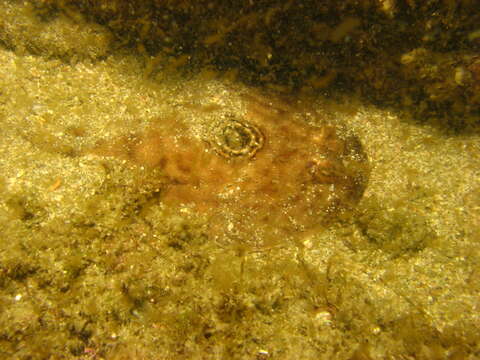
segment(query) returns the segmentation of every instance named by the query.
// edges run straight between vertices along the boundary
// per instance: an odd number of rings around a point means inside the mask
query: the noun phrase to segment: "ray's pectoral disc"
[[[307,123],[299,114],[280,101],[274,102],[261,96],[245,97],[245,112],[241,114],[226,108],[209,115],[210,120],[193,122],[188,125],[178,118],[162,119],[158,127],[142,134],[127,138],[106,147],[99,147],[95,153],[124,158],[144,167],[155,168],[165,175],[168,184],[163,189],[161,201],[170,206],[188,207],[195,216],[202,214],[208,218],[210,236],[221,242],[240,241],[255,247],[264,248],[297,239],[307,231],[327,226],[358,203],[367,185],[369,174],[368,160],[357,137],[342,127],[325,124],[314,126]],[[205,116],[205,111],[198,116]]]

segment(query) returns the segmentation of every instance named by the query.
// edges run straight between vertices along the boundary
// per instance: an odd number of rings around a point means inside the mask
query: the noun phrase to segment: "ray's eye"
[[[242,127],[229,125],[224,128],[223,133],[223,139],[225,143],[225,146],[235,152],[240,152],[248,146],[250,141],[250,134]]]
[[[252,158],[263,147],[265,139],[264,135],[258,127],[250,123],[232,118],[228,118],[215,124],[213,128],[213,137],[212,144],[215,150],[219,155],[228,159],[241,157]]]

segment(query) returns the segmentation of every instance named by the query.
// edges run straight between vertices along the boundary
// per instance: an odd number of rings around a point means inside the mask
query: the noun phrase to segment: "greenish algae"
[[[144,78],[145,64],[137,56],[120,52],[105,56],[75,56],[76,49],[58,54],[43,43],[38,52],[6,45],[0,49],[0,175],[0,357],[11,359],[219,359],[380,359],[391,357],[474,359],[479,354],[477,306],[480,292],[478,187],[479,141],[477,134],[452,135],[449,129],[419,125],[402,114],[365,105],[355,98],[328,100],[318,96],[303,99],[310,107],[323,109],[342,121],[360,137],[373,167],[369,185],[359,208],[341,218],[336,226],[308,237],[295,245],[255,251],[239,243],[226,246],[210,241],[207,218],[165,207],[160,200],[165,183],[159,173],[116,159],[92,155],[86,151],[97,143],[144,129],[153,122],[177,112],[194,122],[189,104],[202,97],[207,103],[221,93],[226,106],[240,106],[225,79],[216,80],[202,76],[185,79],[180,75],[158,71],[158,76]],[[6,2],[12,12],[21,5],[16,2]],[[71,19],[64,17],[59,26],[67,27]],[[22,44],[27,33],[12,41]]]

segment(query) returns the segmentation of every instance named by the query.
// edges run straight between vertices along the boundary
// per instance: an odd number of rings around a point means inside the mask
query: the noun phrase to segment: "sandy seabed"
[[[237,244],[221,244],[209,238],[209,220],[186,208],[172,208],[162,203],[163,178],[159,172],[123,159],[89,153],[98,143],[140,133],[162,119],[180,115],[188,126],[210,115],[208,111],[193,111],[191,106],[215,104],[241,113],[243,104],[237,90],[245,91],[242,85],[199,77],[187,80],[176,74],[161,74],[145,79],[142,62],[130,55],[113,55],[100,59],[68,62],[0,49],[0,357],[15,359],[72,358],[205,359],[209,358],[270,359],[431,358],[453,356],[472,360],[479,357],[480,258],[480,140],[477,134],[456,134],[416,122],[403,115],[348,99],[334,101],[319,97],[304,99],[310,110],[347,127],[359,138],[370,161],[370,179],[361,203],[332,226],[309,234],[299,242],[257,250]]]

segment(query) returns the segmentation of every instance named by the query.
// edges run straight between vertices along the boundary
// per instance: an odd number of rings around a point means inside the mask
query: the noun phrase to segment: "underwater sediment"
[[[147,1],[79,0],[44,0],[26,2],[34,4],[37,12],[47,19],[58,13],[65,13],[69,17],[86,19],[90,22],[104,24],[119,38],[122,45],[129,44],[145,57],[148,75],[162,67],[189,71],[193,68],[223,73],[228,77],[252,84],[261,84],[291,91],[335,93],[341,91],[351,94],[361,94],[364,101],[409,110],[421,123],[429,120],[437,126],[452,127],[458,131],[479,123],[477,115],[480,107],[478,71],[480,38],[478,2],[471,0],[456,1],[438,0],[415,1],[411,0],[348,0],[340,2],[332,0],[305,1],[300,5],[293,1],[264,0],[252,2],[213,1],[205,2],[151,0]]]
[[[480,353],[478,341],[479,257],[479,132],[455,134],[450,131],[478,123],[478,15],[473,15],[475,1],[370,1],[244,2],[234,9],[231,2],[147,1],[6,1],[0,5],[0,130],[0,358],[23,359],[65,358],[130,359],[295,359],[476,358]],[[422,116],[414,120],[391,109],[372,107],[370,100],[418,111]],[[98,12],[112,12],[97,23],[88,8],[99,4]],[[335,90],[352,90],[346,99]],[[430,124],[423,115],[441,117]],[[125,53],[126,42],[137,50]]]

